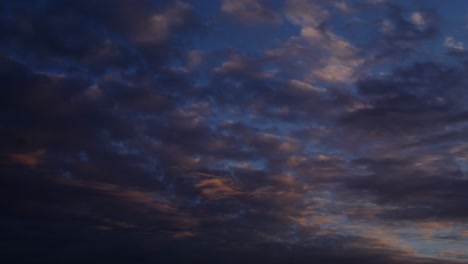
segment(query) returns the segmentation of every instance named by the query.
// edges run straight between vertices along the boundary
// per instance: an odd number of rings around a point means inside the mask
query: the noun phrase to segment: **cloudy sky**
[[[462,0],[439,1],[353,0],[212,0],[84,0],[9,0],[0,2],[0,121],[0,204],[0,255],[10,263],[96,263],[332,263],[343,264],[366,263],[395,264],[468,263],[468,43],[468,1]]]

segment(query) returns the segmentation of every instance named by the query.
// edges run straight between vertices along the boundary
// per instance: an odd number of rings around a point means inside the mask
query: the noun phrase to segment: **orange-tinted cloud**
[[[26,153],[16,154],[10,154],[9,156],[12,161],[23,165],[32,168],[34,168],[43,162],[43,159],[47,151],[43,149],[39,149],[34,151]]]

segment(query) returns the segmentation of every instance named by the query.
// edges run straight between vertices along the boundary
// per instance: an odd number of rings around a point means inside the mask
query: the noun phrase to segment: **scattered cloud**
[[[161,1],[99,0],[92,4],[49,0],[0,3],[0,31],[5,40],[0,43],[0,79],[3,88],[0,103],[6,110],[0,111],[2,152],[1,231],[7,253],[19,263],[36,261],[69,262],[111,261],[117,263],[191,262],[352,263],[465,263],[467,256],[468,149],[467,140],[468,101],[464,38],[454,30],[444,36],[448,15],[434,1],[423,5],[401,1],[315,1],[289,0],[281,4],[264,1],[222,1],[217,7],[200,1]]]

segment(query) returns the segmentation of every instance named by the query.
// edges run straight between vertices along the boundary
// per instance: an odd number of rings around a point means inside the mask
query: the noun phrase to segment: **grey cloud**
[[[376,49],[368,50],[355,39],[347,39],[334,30],[330,5],[322,2],[288,1],[284,11],[298,35],[273,41],[267,50],[258,51],[251,47],[217,48],[217,41],[202,45],[193,36],[203,37],[204,22],[197,12],[200,3],[119,0],[77,4],[72,1],[28,1],[29,6],[12,3],[2,5],[0,30],[8,40],[0,44],[0,78],[4,89],[0,98],[2,124],[0,130],[2,178],[0,233],[8,240],[4,248],[20,261],[38,260],[87,262],[99,260],[126,263],[213,261],[232,263],[259,261],[305,263],[435,263],[442,260],[418,257],[417,248],[400,243],[401,234],[388,234],[390,227],[406,223],[417,225],[431,219],[438,223],[452,222],[457,229],[466,219],[466,203],[468,146],[462,142],[466,137],[466,68],[461,62],[429,61],[396,61],[387,73],[381,75],[373,67],[393,58],[377,57],[383,54],[404,54],[404,46],[432,39],[438,32],[438,18],[432,10],[408,12],[393,4],[367,5],[365,10],[393,10],[387,17],[395,26],[396,31],[379,34]],[[253,22],[276,22],[279,16],[265,4],[254,2],[254,11],[247,10],[247,4],[226,1],[232,8],[225,12]],[[446,236],[445,240],[460,241],[459,237]],[[360,13],[359,6],[353,6],[353,12]]]
[[[268,2],[260,0],[248,1],[242,0],[240,1],[224,0],[221,6],[221,11],[226,14],[232,18],[236,21],[243,23],[280,23],[282,20],[279,14],[274,11],[268,4]]]

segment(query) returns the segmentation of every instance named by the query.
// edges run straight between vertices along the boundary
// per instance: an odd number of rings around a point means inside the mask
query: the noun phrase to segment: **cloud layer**
[[[466,62],[464,25],[455,24],[448,15],[454,9],[467,9],[464,3],[443,4],[437,1],[420,2],[390,1],[219,1],[208,4],[203,1],[157,1],[103,0],[92,2],[28,1],[0,3],[0,28],[4,41],[0,42],[1,120],[1,189],[0,234],[5,257],[24,264],[33,261],[65,262],[166,263],[208,262],[244,263],[467,263],[468,236],[468,146],[465,142],[468,116]]]

